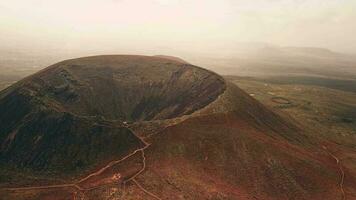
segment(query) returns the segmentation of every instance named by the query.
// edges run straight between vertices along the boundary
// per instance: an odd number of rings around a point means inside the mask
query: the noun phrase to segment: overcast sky
[[[130,49],[168,48],[207,49],[219,51],[219,47],[226,45],[236,45],[240,42],[263,42],[285,46],[307,46],[324,47],[343,52],[356,53],[356,0],[0,0],[0,42],[3,47],[29,47],[85,50],[86,49]]]

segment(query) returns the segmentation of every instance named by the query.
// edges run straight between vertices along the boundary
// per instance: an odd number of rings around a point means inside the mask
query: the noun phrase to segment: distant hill
[[[245,50],[239,49],[235,51],[230,49],[228,50],[229,54],[224,56],[216,57],[212,56],[208,57],[192,59],[191,62],[208,67],[210,69],[224,75],[255,76],[263,77],[270,76],[308,76],[329,77],[343,79],[356,79],[356,56],[334,52],[327,49],[308,47],[288,47],[268,46],[267,46]]]
[[[172,60],[183,63],[188,64],[190,64],[188,62],[178,57],[163,55],[156,55],[155,57],[163,58]]]

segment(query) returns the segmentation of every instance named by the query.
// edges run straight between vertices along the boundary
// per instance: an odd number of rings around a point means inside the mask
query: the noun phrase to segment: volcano
[[[53,65],[14,84],[0,93],[0,164],[1,182],[0,195],[7,199],[273,199],[342,199],[345,195],[345,190],[355,187],[356,183],[351,177],[340,185],[341,172],[326,144],[302,134],[304,130],[293,122],[274,113],[234,85],[215,73],[179,60],[159,56],[108,55],[88,57],[68,60]]]

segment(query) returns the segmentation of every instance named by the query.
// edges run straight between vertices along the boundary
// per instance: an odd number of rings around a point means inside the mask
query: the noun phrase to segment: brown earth
[[[48,94],[66,84],[63,91],[58,93],[54,92],[45,101],[40,99],[46,109],[50,105],[55,117],[67,112],[69,116],[61,126],[69,126],[72,134],[78,134],[78,139],[96,134],[100,135],[97,148],[91,148],[91,144],[82,146],[99,153],[107,159],[91,159],[94,164],[88,163],[91,167],[79,172],[74,170],[69,177],[65,176],[65,185],[48,182],[37,188],[38,184],[35,180],[24,186],[17,186],[12,183],[5,183],[0,194],[7,199],[282,199],[352,199],[347,192],[356,186],[353,175],[342,170],[333,152],[334,146],[318,138],[308,136],[301,127],[296,126],[294,122],[274,113],[237,87],[211,72],[186,64],[160,58],[136,56],[104,56],[65,61],[48,68],[1,93],[0,109],[5,109],[8,113],[17,111],[15,106],[9,108],[1,105],[10,105],[16,99],[13,95],[17,88],[26,88],[30,94]],[[16,149],[16,151],[4,152],[19,157],[19,166],[32,167],[26,162],[22,162],[23,149]],[[42,125],[31,122],[34,118],[29,118],[22,123],[29,123],[37,128],[27,129],[27,134],[41,129]],[[11,135],[13,128],[9,127],[7,132],[1,132],[0,136],[13,137],[14,145],[17,137],[25,137],[20,134]],[[91,123],[104,127],[87,135],[83,133]],[[104,144],[116,144],[117,140],[126,141],[116,146],[122,150],[111,154],[105,150],[115,148]],[[27,95],[17,101],[26,105],[25,114],[32,108],[26,104]],[[60,127],[55,127],[53,137],[64,134]],[[2,116],[9,123],[20,118],[19,114],[9,118]],[[118,132],[119,138],[111,138],[112,132]],[[77,120],[83,128],[78,129],[73,120]],[[48,138],[44,143],[53,143],[52,139]],[[117,102],[127,102],[116,106],[112,106]],[[57,170],[56,174],[62,174],[66,171]],[[46,123],[48,115],[44,111],[44,118]],[[126,94],[116,98],[117,93]],[[159,98],[148,99],[159,94]],[[121,75],[114,79],[116,73]],[[63,145],[59,150],[69,146]],[[60,157],[69,160],[73,158]],[[76,137],[69,140],[76,141]]]

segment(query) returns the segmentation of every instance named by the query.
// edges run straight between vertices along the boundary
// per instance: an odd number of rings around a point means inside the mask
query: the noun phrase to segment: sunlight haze
[[[190,51],[205,49],[213,53],[222,47],[233,46],[240,43],[259,42],[284,46],[310,46],[328,48],[337,51],[348,53],[356,53],[356,38],[354,34],[356,30],[356,11],[356,1],[352,0],[255,0],[251,1],[243,0],[198,0],[194,1],[182,0],[78,0],[74,1],[64,0],[60,1],[46,0],[0,0],[0,41],[3,47],[54,49],[77,51],[106,50],[122,50],[143,52],[158,49],[172,49]]]

